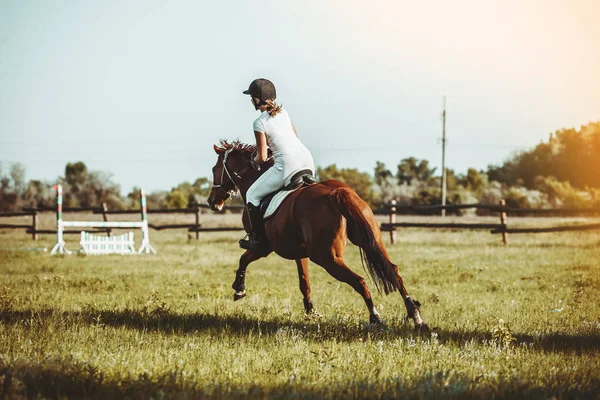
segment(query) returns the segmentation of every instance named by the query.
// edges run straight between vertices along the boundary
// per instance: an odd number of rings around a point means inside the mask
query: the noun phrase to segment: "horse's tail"
[[[390,261],[385,253],[380,247],[372,226],[363,213],[361,205],[352,197],[356,195],[348,188],[342,187],[334,190],[330,193],[329,198],[331,202],[335,207],[345,218],[347,222],[347,231],[349,239],[360,248],[361,260],[364,268],[370,275],[379,291],[383,290],[386,294],[400,289],[400,284],[397,277],[396,266]]]

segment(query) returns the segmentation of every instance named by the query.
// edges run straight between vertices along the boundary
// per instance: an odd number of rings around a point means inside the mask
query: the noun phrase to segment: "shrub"
[[[506,201],[506,205],[510,207],[521,208],[542,208],[548,204],[547,197],[544,193],[536,190],[529,190],[524,187],[510,187],[503,192],[503,197]]]
[[[406,183],[400,185],[395,177],[390,176],[385,178],[381,178],[379,184],[372,185],[372,190],[374,203],[380,206],[384,204],[388,203],[392,200],[396,200],[398,205],[410,205],[414,193],[418,190],[420,185],[415,181],[411,186]]]
[[[552,207],[587,207],[600,206],[600,190],[585,188],[588,190],[578,190],[572,187],[570,183],[566,181],[559,181],[553,177],[544,177],[538,176],[535,180],[536,188],[547,196],[549,203]]]

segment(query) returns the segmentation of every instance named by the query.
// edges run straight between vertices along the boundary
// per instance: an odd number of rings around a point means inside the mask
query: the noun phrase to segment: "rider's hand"
[[[255,170],[260,171],[261,169],[260,163],[254,157],[252,158],[251,159],[251,163],[250,161],[251,167]]]

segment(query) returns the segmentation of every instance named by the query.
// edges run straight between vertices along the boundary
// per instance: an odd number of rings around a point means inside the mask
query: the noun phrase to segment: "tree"
[[[91,207],[98,206],[105,201],[110,209],[120,209],[124,207],[124,202],[120,194],[120,186],[112,181],[113,174],[100,171],[88,171],[87,167],[82,161],[72,163],[68,163],[65,168],[65,177],[59,180],[64,187],[63,198],[64,205],[68,207]]]
[[[86,181],[87,177],[87,173],[88,173],[86,165],[83,162],[79,161],[74,163],[67,163],[65,170],[65,174],[64,181],[70,185],[78,184],[82,184]]]
[[[436,168],[429,168],[429,164],[428,160],[419,160],[414,157],[410,157],[404,159],[399,163],[396,176],[400,184],[405,184],[411,185],[414,179],[424,182],[426,182],[433,177]]]
[[[463,177],[459,182],[464,188],[472,192],[476,195],[479,196],[486,187],[487,187],[488,183],[487,175],[482,171],[478,171],[473,168],[469,168],[466,176]]]
[[[4,172],[1,163],[0,166],[0,210],[5,211],[12,211],[16,210],[22,206],[22,201],[21,197],[26,188],[25,173],[25,169],[23,165],[19,163],[12,163],[9,168],[9,173],[7,176]]]
[[[134,186],[131,192],[127,194],[127,199],[128,205],[127,203],[128,208],[140,208],[141,189],[139,187],[135,186]],[[148,197],[147,200],[147,206],[149,209],[148,202]]]
[[[376,165],[374,169],[374,179],[376,184],[380,186],[384,184],[384,183],[388,178],[393,176],[393,174],[388,170],[383,162],[377,161],[376,160]]]
[[[180,190],[172,190],[166,197],[166,206],[169,208],[186,208],[189,200],[187,195],[184,190],[178,189]]]
[[[360,197],[372,206],[373,204],[373,200],[372,183],[369,174],[360,172],[356,169],[343,168],[339,170],[335,163],[324,168],[318,167],[317,170],[317,174],[319,180],[332,179],[338,180],[346,184],[355,190]]]
[[[22,197],[23,206],[28,207],[48,207],[55,204],[55,195],[51,184],[42,182],[38,180],[32,180],[27,183],[27,185]]]
[[[125,203],[120,194],[120,186],[112,181],[113,174],[100,171],[92,171],[89,175],[89,181],[87,191],[90,193],[89,206],[95,206],[105,202],[110,209],[121,209],[124,207]]]
[[[165,191],[154,191],[146,195],[147,207],[149,209],[156,209],[166,207],[167,202],[166,199],[168,193]],[[138,208],[139,206],[139,191],[138,193]]]
[[[196,179],[192,186],[195,194],[206,197],[208,197],[210,190],[211,187],[211,183],[208,178],[205,177],[201,177]]]
[[[600,188],[600,140],[600,121],[583,126],[579,130],[573,129],[562,129],[549,136],[548,142],[543,142],[530,150],[517,153],[508,159],[500,166],[488,166],[488,176],[490,181],[495,180],[510,185],[517,185],[521,183],[528,188],[534,188],[537,176],[553,177],[562,182],[569,182],[575,189],[594,188]]]
[[[12,180],[14,190],[18,195],[22,195],[24,191],[26,186],[25,171],[25,167],[20,163],[12,163],[10,170],[10,176]]]
[[[494,181],[506,184],[514,184],[517,180],[515,168],[516,164],[514,157],[513,159],[508,159],[500,166],[493,165],[489,165],[487,170],[487,174],[490,181]]]
[[[173,188],[167,196],[167,207],[174,207],[173,204],[179,204],[179,206],[174,208],[184,208],[191,202],[205,202],[208,197],[210,190],[210,183],[208,179],[204,177],[200,177],[195,180],[193,184],[185,181]],[[181,198],[187,198],[185,205],[181,206],[182,202]]]
[[[5,174],[2,167],[2,164],[0,164],[0,211],[9,211],[13,210],[15,206],[18,199],[18,195],[16,193],[11,187],[11,177]]]

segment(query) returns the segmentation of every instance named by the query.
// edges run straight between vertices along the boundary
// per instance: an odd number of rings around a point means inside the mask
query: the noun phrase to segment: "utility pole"
[[[442,125],[442,180],[441,184],[442,200],[442,206],[446,206],[446,179],[447,177],[445,163],[445,158],[446,136],[445,128],[446,122],[446,96],[444,96],[443,99]],[[441,214],[442,217],[445,217],[446,213],[446,209],[442,209]]]

